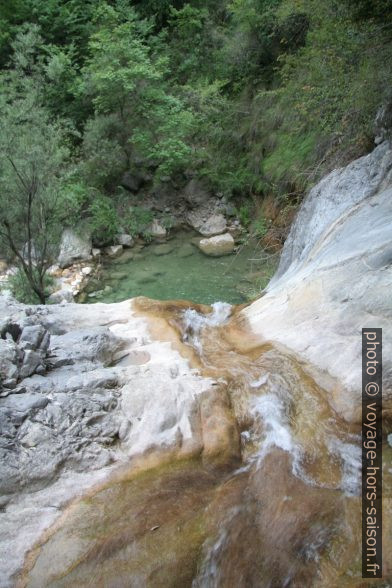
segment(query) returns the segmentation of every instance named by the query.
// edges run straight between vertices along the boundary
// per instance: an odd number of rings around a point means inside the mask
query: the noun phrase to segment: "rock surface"
[[[106,247],[104,250],[105,254],[112,258],[115,258],[120,256],[123,252],[123,246],[121,245],[113,245]]]
[[[62,235],[58,260],[59,265],[61,268],[65,268],[71,265],[77,261],[82,261],[91,259],[92,243],[90,235],[82,235],[69,228],[64,230]]]
[[[124,233],[122,233],[117,236],[117,243],[122,246],[124,247],[128,247],[129,248],[134,246],[134,240],[132,236],[128,234]]]
[[[137,317],[131,303],[82,305],[71,304],[29,308],[0,296],[0,315],[10,317],[0,325],[6,339],[0,339],[0,367],[3,377],[21,379],[21,358],[27,357],[25,376],[29,373],[44,350],[50,345],[44,375],[34,374],[23,379],[15,390],[7,390],[8,396],[0,399],[0,505],[7,510],[2,515],[2,539],[0,543],[0,577],[2,586],[13,586],[10,575],[21,565],[25,552],[39,535],[58,515],[62,506],[84,488],[99,480],[116,464],[127,463],[133,457],[163,445],[185,455],[202,452],[203,442],[199,422],[198,403],[212,385],[212,380],[200,377],[169,343],[154,342],[150,338],[145,320]],[[20,343],[12,340],[12,325],[21,325]],[[25,521],[27,511],[29,522]]]
[[[2,511],[2,539],[0,543],[0,575],[3,587],[13,586],[12,574],[20,567],[26,551],[57,518],[66,502],[105,477],[116,464],[136,463],[139,455],[153,456],[159,448],[178,457],[200,456],[207,465],[226,466],[237,462],[247,430],[239,431],[233,411],[243,400],[243,389],[233,390],[230,399],[224,379],[202,378],[170,344],[152,339],[146,321],[137,314],[134,300],[117,304],[67,305],[29,308],[0,296],[0,316],[8,317],[0,323],[0,366],[3,378],[18,380],[27,354],[27,366],[34,366],[35,353],[42,356],[46,373],[25,377],[0,400],[0,504]],[[361,328],[375,326],[384,328],[384,394],[386,411],[391,408],[392,382],[391,346],[392,310],[390,303],[392,258],[390,231],[392,217],[392,152],[385,142],[371,154],[329,175],[308,194],[285,246],[279,269],[263,297],[235,315],[235,326],[247,329],[242,345],[252,344],[251,326],[256,344],[270,341],[290,351],[264,361],[295,363],[295,371],[304,370],[319,382],[333,410],[350,422],[358,422],[361,396]],[[271,428],[272,445],[276,444],[274,425],[279,433],[279,451],[285,454],[292,450],[292,440],[278,413],[286,402],[290,408],[293,394],[304,394],[300,405],[313,415],[312,399],[293,376],[290,386],[281,375],[269,371],[252,375],[254,357],[246,365],[245,379],[254,391],[265,386],[276,395],[263,406],[260,436],[265,437],[265,419]],[[232,309],[219,305],[207,316],[189,308],[188,341],[201,350],[201,328],[218,329],[225,332],[221,342],[230,364],[237,358],[234,370],[241,371],[241,356],[233,353],[225,338]],[[290,479],[274,461],[271,470],[255,484],[259,489],[275,476]],[[220,235],[201,241],[223,243],[222,248],[228,254],[235,247],[231,235]],[[274,514],[292,492],[290,484],[275,504]],[[293,519],[287,518],[286,531]],[[161,325],[159,316],[154,328]]]
[[[165,239],[167,232],[166,230],[160,223],[157,219],[154,219],[150,226],[148,227],[148,231],[153,239]]]
[[[230,233],[225,234],[216,236],[207,239],[201,239],[198,244],[198,246],[203,253],[209,256],[219,257],[224,255],[231,254],[234,250],[235,241]]]
[[[225,232],[227,228],[227,223],[225,217],[221,214],[215,214],[210,217],[200,226],[199,231],[204,237],[209,237],[221,234]]]
[[[329,400],[338,413],[348,420],[359,422],[361,409],[361,329],[365,327],[382,327],[387,335],[392,331],[392,307],[390,303],[390,293],[392,285],[392,248],[391,237],[392,215],[392,151],[388,143],[382,143],[370,154],[355,161],[346,167],[332,172],[311,190],[300,209],[285,245],[278,270],[268,287],[265,295],[241,312],[258,336],[284,345],[296,353],[311,366],[318,368],[321,385],[329,392]],[[383,346],[384,399],[389,403],[392,396],[392,340],[386,335]]]

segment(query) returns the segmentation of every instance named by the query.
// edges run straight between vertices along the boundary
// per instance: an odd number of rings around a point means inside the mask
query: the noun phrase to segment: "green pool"
[[[200,303],[210,304],[216,301],[222,301],[234,304],[241,303],[256,297],[262,288],[266,285],[276,266],[276,259],[272,258],[266,260],[266,256],[257,243],[251,241],[239,247],[237,252],[231,255],[219,258],[207,257],[192,244],[192,239],[197,236],[193,233],[184,231],[177,234],[164,244],[137,245],[133,248],[125,251],[121,257],[111,261],[105,261],[102,269],[100,281],[90,286],[90,291],[84,299],[85,302],[117,302],[136,296],[146,296],[158,300],[185,299]]]

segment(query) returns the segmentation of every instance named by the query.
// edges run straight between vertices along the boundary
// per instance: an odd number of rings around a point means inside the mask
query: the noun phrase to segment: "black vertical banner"
[[[362,578],[382,578],[382,328],[363,328],[362,333]]]

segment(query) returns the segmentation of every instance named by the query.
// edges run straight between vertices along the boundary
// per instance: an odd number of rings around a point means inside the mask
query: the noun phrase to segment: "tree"
[[[31,289],[43,304],[48,295],[45,289],[45,276],[48,268],[54,262],[61,231],[59,220],[59,202],[61,198],[63,175],[68,164],[69,152],[67,145],[67,127],[51,117],[47,109],[42,105],[40,88],[31,63],[32,52],[26,51],[22,60],[20,52],[13,70],[2,75],[3,92],[0,96],[0,243],[2,248],[13,257],[26,278]],[[25,75],[23,71],[24,67],[28,69],[30,75]]]
[[[132,11],[128,11],[127,19],[113,8],[105,6],[98,15],[98,30],[91,38],[89,46],[90,54],[83,72],[80,91],[85,97],[90,97],[94,105],[95,115],[87,124],[85,130],[84,151],[87,169],[96,170],[105,166],[108,171],[108,182],[96,177],[94,171],[90,178],[101,181],[97,187],[108,189],[113,179],[110,168],[116,171],[115,176],[132,167],[133,160],[141,158],[157,167],[158,173],[166,175],[180,168],[187,162],[191,151],[187,143],[187,137],[192,129],[193,117],[191,111],[186,109],[179,97],[168,90],[167,73],[167,59],[163,56],[155,57],[151,48],[155,42],[146,43],[146,39],[151,32],[151,24],[146,21],[140,21]],[[111,165],[114,157],[116,161],[115,168]],[[109,165],[103,165],[107,159]]]

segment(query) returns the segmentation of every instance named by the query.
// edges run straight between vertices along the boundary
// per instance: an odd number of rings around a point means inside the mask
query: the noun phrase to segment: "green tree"
[[[16,262],[25,275],[31,289],[37,296],[41,303],[45,303],[47,296],[45,276],[48,268],[54,261],[61,232],[58,213],[62,190],[63,175],[67,169],[69,161],[69,150],[67,144],[68,127],[54,119],[43,105],[40,98],[42,89],[39,85],[39,78],[35,78],[34,52],[22,34],[15,44],[14,69],[1,75],[1,84],[3,91],[0,95],[0,240],[1,246]],[[22,51],[20,47],[30,47],[29,51]],[[23,72],[24,68],[30,72],[27,77]]]
[[[127,21],[123,23],[123,14],[107,6],[98,13],[97,32],[90,38],[89,53],[79,90],[82,95],[91,98],[96,114],[86,125],[84,147],[87,169],[98,169],[106,159],[111,162],[113,158],[112,153],[116,154],[115,176],[131,167],[136,159],[143,158],[145,162],[157,168],[157,173],[166,175],[186,165],[191,152],[187,139],[192,129],[193,116],[178,97],[169,91],[167,59],[163,56],[155,57],[147,41],[152,26],[146,21],[138,20],[135,12],[129,12]],[[102,186],[102,178],[96,178],[94,173],[88,177],[93,182],[101,181],[99,188],[109,189],[113,174],[107,164],[108,176],[106,185]]]

